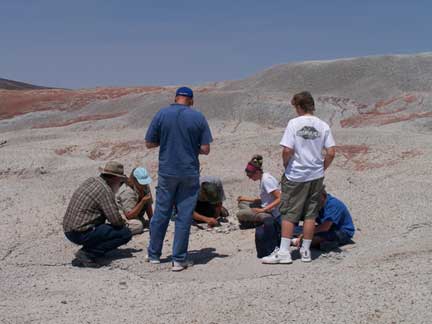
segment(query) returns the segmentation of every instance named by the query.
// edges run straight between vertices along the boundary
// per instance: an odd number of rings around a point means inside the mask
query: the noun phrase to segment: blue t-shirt
[[[160,110],[153,119],[147,131],[145,138],[146,142],[159,143],[160,147],[159,156],[159,173],[163,175],[174,176],[188,176],[199,175],[199,170],[200,166],[198,157],[200,146],[209,144],[213,141],[210,129],[206,120],[203,114],[185,105],[173,104]]]
[[[343,202],[327,193],[327,198],[325,206],[320,210],[319,215],[316,220],[317,224],[321,224],[327,221],[331,221],[333,224],[331,229],[336,229],[341,231],[345,233],[351,237],[354,235],[355,229],[351,216],[347,208]]]

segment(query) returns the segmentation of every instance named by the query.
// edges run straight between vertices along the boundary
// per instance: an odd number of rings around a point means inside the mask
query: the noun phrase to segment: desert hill
[[[220,82],[203,86],[194,87],[196,94],[196,106],[210,119],[243,122],[252,122],[266,125],[283,126],[294,114],[288,101],[294,93],[306,89],[313,93],[317,102],[317,114],[336,127],[356,127],[391,124],[396,122],[414,120],[431,116],[432,62],[432,53],[424,53],[415,55],[376,56],[328,61],[315,61],[278,65],[243,80]],[[20,129],[30,127],[42,128],[68,125],[90,120],[114,119],[110,124],[132,127],[141,127],[147,124],[149,120],[160,107],[169,104],[172,100],[175,87],[137,87],[133,88],[101,88],[77,90],[46,89],[37,91],[31,90],[14,91],[0,90],[0,130]]]

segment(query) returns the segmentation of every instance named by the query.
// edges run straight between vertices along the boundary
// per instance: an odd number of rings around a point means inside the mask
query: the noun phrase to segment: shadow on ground
[[[113,261],[122,259],[133,258],[135,257],[134,253],[142,252],[143,250],[142,249],[126,248],[124,249],[116,249],[108,253],[102,258],[97,260],[97,263],[103,266],[109,266],[111,263]]]
[[[192,250],[188,252],[188,258],[192,261],[194,265],[206,264],[215,258],[224,258],[229,257],[229,255],[217,253],[215,248],[203,248],[199,250]],[[166,258],[161,260],[161,262],[166,262],[171,261],[171,255]]]

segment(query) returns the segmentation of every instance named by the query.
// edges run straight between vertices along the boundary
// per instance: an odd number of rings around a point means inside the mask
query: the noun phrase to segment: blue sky
[[[432,30],[432,2],[409,0],[318,1],[238,0],[199,1],[101,0],[72,1],[54,0],[0,0],[0,77],[49,86],[76,88],[103,86],[163,85],[178,84],[191,85],[214,81],[243,78],[276,64],[307,60],[316,60],[369,55],[413,53],[432,51],[430,38]]]

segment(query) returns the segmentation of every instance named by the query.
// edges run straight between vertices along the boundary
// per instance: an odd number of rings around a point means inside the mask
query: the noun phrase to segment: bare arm
[[[239,196],[237,199],[238,202],[245,201],[245,202],[249,202],[254,203],[252,202],[260,201],[260,198],[258,197],[253,197]]]
[[[216,218],[211,217],[207,217],[198,213],[194,211],[193,214],[193,218],[195,221],[207,223],[210,226],[214,226],[218,224],[218,222]]]
[[[149,219],[150,220],[153,216],[153,211],[152,204],[148,204],[147,207],[146,212]]]
[[[315,227],[315,233],[325,232],[329,231],[333,223],[330,221],[326,221],[321,224]]]
[[[336,151],[335,147],[334,146],[326,149],[326,153],[324,161],[324,170],[328,170],[327,169],[330,165],[335,157]]]
[[[284,168],[286,169],[289,163],[289,161],[294,154],[294,150],[288,147],[283,147],[282,156]]]
[[[199,154],[205,155],[209,155],[210,151],[210,145],[208,144],[204,145],[201,145],[200,148]]]
[[[147,142],[146,140],[145,144],[147,149],[150,149],[155,148],[159,146],[159,143]]]
[[[280,190],[276,190],[270,193],[275,197],[275,199],[272,203],[268,205],[264,208],[263,207],[264,212],[269,212],[271,211],[280,204],[281,200],[281,194]]]
[[[147,203],[152,199],[150,194],[145,196],[137,203],[137,204],[133,209],[127,212],[125,212],[125,217],[128,219],[132,219],[137,217]],[[151,208],[151,205],[150,206]]]

